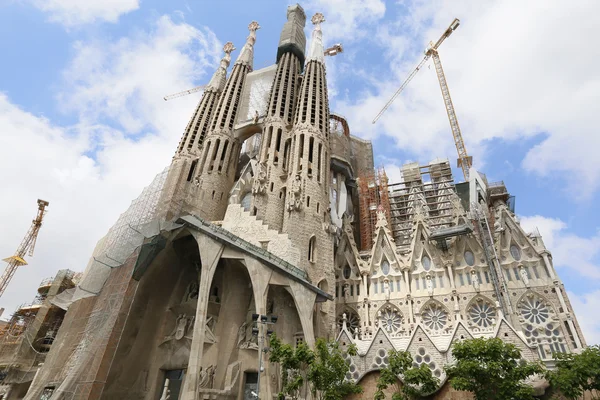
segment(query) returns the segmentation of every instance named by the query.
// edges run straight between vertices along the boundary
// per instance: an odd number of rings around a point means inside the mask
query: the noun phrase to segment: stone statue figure
[[[206,370],[202,370],[200,371],[199,388],[207,388],[209,389],[213,387],[214,378],[215,372],[215,367],[211,364]]]
[[[519,271],[522,279],[525,285],[528,286],[529,284],[529,278],[526,270],[521,266]]]
[[[390,288],[389,281],[390,280],[386,279],[384,281],[384,291],[386,300],[389,300],[390,296]]]
[[[186,330],[188,323],[188,318],[183,314],[181,314],[176,321],[176,324],[175,339],[178,340],[182,339],[185,336]]]
[[[193,321],[194,317],[189,317],[184,314],[180,314],[176,320],[174,329],[169,335],[165,337],[164,342],[175,339],[176,340],[181,340],[186,334],[188,326],[193,326]]]
[[[476,291],[479,292],[480,288],[480,284],[479,279],[475,271],[471,271],[471,276],[472,284]]]
[[[252,193],[255,194],[261,194],[266,193],[267,182],[267,178],[264,164],[259,163],[256,165],[257,171],[256,176],[253,182]]]
[[[253,321],[247,321],[242,324],[238,330],[238,334],[237,345],[239,349],[249,349],[258,350],[258,337],[252,334]]]
[[[429,296],[433,296],[433,286],[431,276],[428,275],[427,277],[426,286],[427,284],[427,289]]]
[[[301,197],[302,183],[301,178],[299,174],[297,174],[294,181],[293,181],[291,186],[290,195],[288,198],[288,210],[291,211],[295,210],[299,210],[301,205]]]
[[[198,282],[194,281],[195,282],[191,282],[188,288],[188,293],[186,298],[185,301],[193,300],[198,298],[199,290],[199,286]]]

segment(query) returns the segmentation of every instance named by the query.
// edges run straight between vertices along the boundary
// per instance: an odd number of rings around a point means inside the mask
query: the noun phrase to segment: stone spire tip
[[[324,64],[324,48],[322,38],[321,23],[325,22],[324,14],[318,12],[311,18],[311,22],[315,25],[312,35],[309,54],[308,61],[315,60],[320,62]]]

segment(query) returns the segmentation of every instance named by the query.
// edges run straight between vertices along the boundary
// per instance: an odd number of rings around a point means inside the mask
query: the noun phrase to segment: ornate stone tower
[[[267,224],[269,228],[281,231],[283,224],[287,185],[291,162],[291,132],[298,89],[300,82],[299,76],[304,62],[304,55],[306,40],[303,29],[305,25],[306,17],[301,5],[288,6],[287,16],[288,20],[285,24],[281,33],[277,55],[277,69],[271,92],[262,135],[262,142],[258,168],[259,170],[253,186],[254,201],[257,217]]]
[[[159,203],[160,211],[167,219],[171,219],[183,211],[189,212],[198,208],[195,200],[198,188],[193,179],[197,171],[198,158],[203,148],[204,140],[209,130],[209,125],[222,92],[225,86],[227,70],[231,60],[230,54],[235,48],[231,42],[227,42],[223,48],[225,55],[206,88],[186,128],[178,146],[167,176],[164,190]]]
[[[236,169],[242,144],[234,135],[234,126],[246,75],[252,70],[253,58],[253,49],[256,38],[256,32],[260,27],[258,23],[254,21],[249,25],[250,34],[235,63],[215,110],[210,123],[209,132],[198,164],[197,181],[200,188],[199,194],[202,207],[199,215],[209,220],[221,220],[225,213],[228,201],[228,195],[234,182]]]
[[[322,289],[327,291],[334,287],[335,281],[333,266],[333,240],[328,227],[330,198],[329,193],[330,150],[329,141],[329,110],[321,27],[324,18],[322,14],[318,13],[313,16],[312,21],[315,26],[312,37],[308,59],[301,88],[293,126],[290,167],[291,173],[286,202],[283,230],[301,251],[300,266],[307,271],[311,281]],[[328,310],[324,319],[328,320],[325,326],[330,326],[333,321],[333,310]]]

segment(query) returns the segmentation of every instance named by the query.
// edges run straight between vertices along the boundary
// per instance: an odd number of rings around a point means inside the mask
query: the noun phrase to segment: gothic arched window
[[[464,254],[464,258],[467,265],[472,266],[475,264],[474,254],[471,251],[467,250]]]
[[[510,253],[515,260],[518,261],[521,259],[521,252],[519,248],[515,245],[514,244],[510,246]]]
[[[316,244],[316,238],[314,235],[309,239],[308,254],[308,258],[309,262],[315,262],[315,256],[316,248],[315,250]]]
[[[385,259],[384,259],[381,264],[381,267],[383,275],[388,275],[390,270],[390,263]]]
[[[430,270],[431,266],[431,260],[427,255],[423,255],[422,260],[421,258],[421,263],[426,271]]]

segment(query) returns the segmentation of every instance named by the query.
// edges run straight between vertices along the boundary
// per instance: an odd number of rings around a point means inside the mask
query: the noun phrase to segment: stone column
[[[541,254],[543,258],[543,259],[546,269],[550,275],[550,277],[553,281],[556,280],[556,275],[554,271],[554,269],[548,257],[549,253],[548,251],[543,251]]]
[[[363,291],[363,298],[368,298],[368,293],[367,280],[367,276],[368,272],[364,272],[362,273]]]
[[[255,312],[261,315],[266,315],[266,308],[268,292],[268,287],[271,276],[273,272],[271,268],[265,267],[260,261],[248,256],[244,256],[245,262],[251,280],[256,309]],[[268,399],[272,398],[271,382],[270,377],[271,370],[267,355],[261,352],[264,348],[269,346],[269,339],[267,336],[268,325],[258,324],[259,336],[263,336],[264,343],[262,347],[259,346],[258,357],[263,357],[262,365],[264,369],[260,374],[260,389],[259,398]]]
[[[223,245],[198,232],[192,232],[198,244],[202,265],[199,282],[199,290],[193,335],[187,371],[184,384],[182,389],[181,400],[196,400],[199,379],[199,375],[202,364],[204,345],[206,330],[206,316],[210,287],[217,266],[224,247]]]
[[[412,294],[411,293],[411,288],[409,279],[408,270],[406,269],[402,272],[404,272],[404,276],[405,284],[407,287],[408,295]]]
[[[446,265],[447,271],[451,285],[451,287],[454,291],[456,288],[453,273],[452,269],[452,265],[451,263],[447,263]]]
[[[305,341],[309,347],[314,348],[315,344],[315,339],[313,327],[313,318],[314,306],[316,298],[316,293],[308,289],[301,284],[291,280],[289,282],[292,295],[298,312],[303,330]]]

